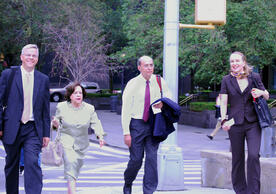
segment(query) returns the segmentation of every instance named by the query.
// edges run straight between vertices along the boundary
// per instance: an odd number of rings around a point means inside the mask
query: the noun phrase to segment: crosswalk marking
[[[90,147],[98,148],[102,150],[111,152],[123,155],[129,156],[129,152],[128,151],[124,151],[120,150],[105,146],[100,148],[99,145],[98,145],[94,143],[90,143]]]
[[[77,191],[83,191],[91,189],[91,187],[106,186],[111,187],[113,186],[122,187],[124,183],[124,177],[123,175],[128,163],[129,152],[126,150],[122,150],[104,146],[106,147],[99,148],[99,145],[94,143],[90,143],[90,146],[85,158],[84,165],[81,169],[80,175],[77,181]],[[67,189],[67,180],[65,180],[63,174],[64,166],[56,167],[46,166],[42,165],[43,175],[44,173],[43,182],[43,190],[42,194],[45,193],[49,194],[56,193],[66,193]],[[201,160],[183,160],[184,177],[183,181],[185,186],[201,186]],[[133,185],[140,186],[143,184],[144,166],[142,166],[138,173]],[[20,179],[20,194],[24,192],[23,176]],[[5,148],[1,145],[0,145],[0,151]],[[104,162],[100,161],[104,158],[106,158]],[[0,158],[2,158],[3,154]]]

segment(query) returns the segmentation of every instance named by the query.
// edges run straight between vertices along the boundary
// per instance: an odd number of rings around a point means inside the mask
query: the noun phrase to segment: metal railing
[[[190,95],[183,99],[184,100],[179,101],[179,105],[182,106],[183,105],[194,98],[198,96],[194,94],[192,94]]]
[[[276,100],[273,100],[272,102],[268,104],[268,107],[271,108],[275,106],[276,106]]]

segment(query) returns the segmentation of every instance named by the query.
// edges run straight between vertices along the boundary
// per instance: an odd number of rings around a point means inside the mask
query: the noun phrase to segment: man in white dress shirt
[[[135,179],[142,164],[144,156],[144,152],[146,153],[143,183],[143,194],[152,194],[156,189],[158,183],[157,164],[157,152],[159,144],[153,141],[152,134],[152,130],[148,121],[150,104],[161,97],[160,89],[155,75],[153,74],[154,70],[154,66],[153,59],[147,56],[143,56],[139,58],[137,65],[141,75],[139,75],[129,81],[126,86],[123,94],[122,111],[122,124],[125,144],[129,147],[130,157],[127,168],[124,173],[125,184],[123,190],[125,194],[131,194],[132,183]],[[171,98],[172,95],[165,81],[161,78],[163,97]],[[154,105],[155,112],[160,112],[163,105],[161,101],[160,103]]]
[[[0,80],[0,133],[6,153],[5,175],[6,181],[6,194],[19,194],[19,167],[20,151],[22,147],[24,150],[24,178],[25,194],[40,194],[42,190],[42,172],[41,168],[38,164],[38,158],[42,147],[46,147],[48,145],[50,134],[50,116],[49,112],[50,108],[49,97],[49,77],[34,69],[38,62],[39,52],[37,45],[29,44],[23,47],[20,58],[21,58],[22,64],[19,68],[13,69],[7,69],[3,71]]]

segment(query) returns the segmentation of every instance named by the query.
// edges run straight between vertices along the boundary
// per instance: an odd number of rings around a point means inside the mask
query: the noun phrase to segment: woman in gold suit
[[[83,164],[84,157],[89,145],[88,128],[90,127],[95,130],[95,135],[98,137],[101,148],[104,144],[103,136],[104,132],[101,123],[96,114],[94,106],[87,103],[83,101],[86,94],[85,90],[80,83],[75,83],[66,88],[66,96],[67,101],[62,102],[58,103],[56,113],[52,121],[52,128],[59,128],[60,132],[60,136],[64,151],[63,157],[64,161],[64,175],[67,180],[68,184],[68,194],[72,194],[76,193],[76,180],[78,177],[81,168]]]

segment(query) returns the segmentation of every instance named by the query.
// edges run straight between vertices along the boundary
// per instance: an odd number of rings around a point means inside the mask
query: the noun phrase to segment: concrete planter
[[[86,98],[85,101],[90,104],[92,104],[95,108],[97,110],[110,110],[110,97],[96,97],[94,98]]]
[[[178,123],[181,124],[190,125],[198,127],[207,128],[214,128],[217,122],[217,120],[215,117],[215,111],[207,110],[200,112],[196,112],[188,110],[186,107],[183,107],[181,111],[181,114],[180,119]]]
[[[200,156],[201,154],[202,172],[202,187],[211,187],[227,189],[232,189],[231,173],[232,167],[232,157],[231,152],[224,151],[206,150],[202,150]],[[276,158],[260,158],[261,172],[261,180],[260,178],[261,186],[261,194],[276,194],[276,184],[275,186],[276,178]]]

